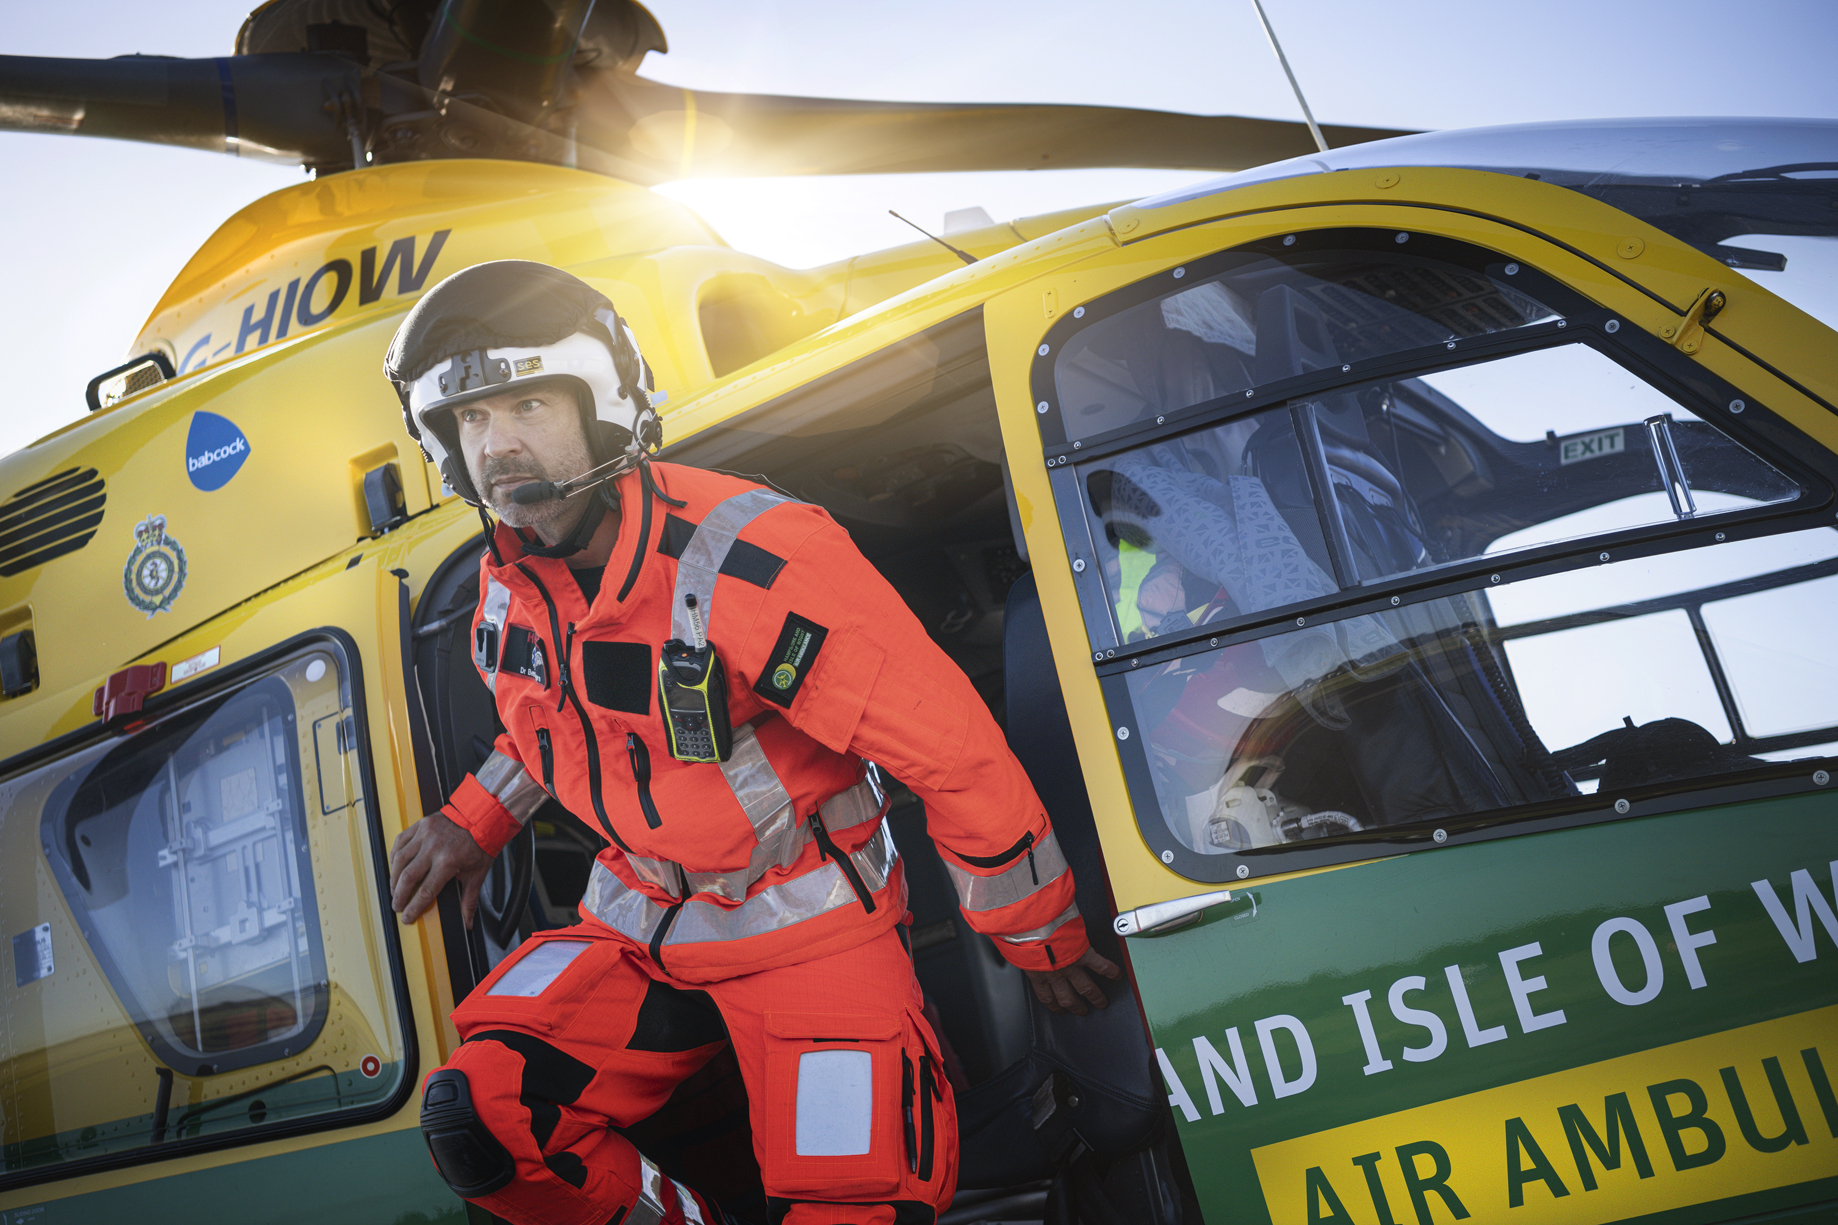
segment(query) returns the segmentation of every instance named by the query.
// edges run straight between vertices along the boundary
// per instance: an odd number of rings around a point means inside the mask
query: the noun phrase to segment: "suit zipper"
[[[678,901],[669,906],[661,918],[648,944],[648,953],[661,970],[665,967],[662,953],[664,942],[684,902]]]
[[[914,1108],[915,1083],[913,1061],[906,1052],[902,1050],[902,1099],[904,1140],[908,1157],[909,1172],[916,1172],[918,1165],[918,1148],[915,1129]]]
[[[551,732],[546,728],[538,728],[536,734],[540,756],[544,787],[552,796],[554,789],[554,758]]]
[[[919,1071],[920,1107],[920,1139],[916,1175],[920,1181],[928,1181],[932,1178],[935,1136],[934,1131],[933,1105],[936,1091],[931,1054],[921,1055]]]
[[[810,827],[820,850],[820,857],[834,861],[845,876],[868,914],[874,913],[877,907],[872,893],[867,887],[856,866],[849,856],[841,852],[823,824],[820,811],[813,811],[809,817]]]
[[[662,822],[650,791],[651,764],[647,746],[635,732],[628,731],[626,736],[629,759],[639,798],[640,806],[648,826],[653,829],[660,828]]]
[[[596,818],[611,842],[621,850],[629,853],[631,849],[619,835],[607,815],[604,805],[599,744],[588,715],[574,691],[570,676],[570,661],[563,657],[560,685],[564,701],[571,703],[582,728],[587,759],[590,795]],[[524,563],[519,562],[514,565],[533,585],[545,603],[551,624],[552,641],[563,641],[556,604],[540,580]]]
[[[961,855],[957,856],[966,863],[977,867],[988,868],[1001,867],[1013,861],[1025,853],[1029,856],[1031,870],[1034,871],[1035,883],[1038,884],[1038,875],[1033,862],[1033,848],[1036,842],[1035,835],[1028,831],[1009,848],[995,856],[981,856]]]

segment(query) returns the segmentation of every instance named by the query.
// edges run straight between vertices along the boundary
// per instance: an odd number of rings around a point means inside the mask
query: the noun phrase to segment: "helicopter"
[[[471,929],[452,894],[414,928],[389,914],[384,848],[490,750],[495,716],[472,659],[480,525],[410,442],[376,366],[401,314],[444,274],[486,259],[533,258],[568,268],[615,301],[652,367],[671,460],[757,475],[838,519],[986,698],[1053,817],[1101,949],[1129,971],[1111,1010],[1076,1022],[1048,1015],[959,915],[916,801],[896,794],[888,820],[907,867],[914,961],[956,1060],[964,1174],[948,1222],[1612,1220],[1814,1219],[1838,1197],[1838,940],[1830,594],[1838,577],[1838,357],[1831,326],[1763,286],[1791,239],[1838,235],[1838,124],[1784,121],[1583,122],[1425,135],[1295,124],[1090,107],[926,106],[684,92],[636,75],[664,34],[640,5],[453,0],[437,5],[267,4],[224,61],[0,59],[0,124],[238,152],[308,166],[314,177],[243,208],[193,258],[149,316],[128,361],[89,382],[90,415],[0,463],[0,905],[12,961],[0,1063],[0,1220],[481,1220],[435,1176],[417,1127],[417,1082],[456,1045],[451,1009],[529,933],[575,921],[597,835],[552,803],[500,860]],[[643,187],[684,172],[831,173],[1043,164],[1231,171],[1163,197],[975,227],[799,272],[726,248],[692,211]],[[737,1075],[717,1062],[631,1138],[673,1176],[744,1204],[753,1178]]]

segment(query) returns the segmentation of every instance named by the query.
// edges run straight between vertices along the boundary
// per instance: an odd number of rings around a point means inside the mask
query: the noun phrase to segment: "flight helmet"
[[[398,328],[385,358],[384,372],[401,398],[406,428],[452,489],[473,506],[485,505],[466,467],[453,408],[514,389],[520,383],[563,383],[575,392],[593,464],[589,474],[565,474],[571,492],[602,485],[635,468],[662,444],[662,427],[650,400],[652,377],[631,330],[602,293],[565,271],[532,261],[506,260],[478,264],[448,276],[420,299]]]

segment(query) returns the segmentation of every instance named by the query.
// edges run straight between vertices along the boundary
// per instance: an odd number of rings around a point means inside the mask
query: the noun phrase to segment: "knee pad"
[[[513,1181],[516,1163],[511,1153],[490,1131],[474,1110],[466,1073],[450,1068],[435,1072],[426,1084],[419,1122],[437,1169],[450,1188],[463,1199],[473,1199],[494,1193]]]

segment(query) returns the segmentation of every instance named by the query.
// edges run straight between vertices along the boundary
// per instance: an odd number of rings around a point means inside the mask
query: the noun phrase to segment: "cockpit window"
[[[1061,347],[1054,368],[1054,392],[1043,425],[1063,425],[1065,440],[1086,440],[1282,380],[1414,349],[1504,332],[1556,317],[1555,312],[1509,281],[1504,260],[1492,260],[1496,274],[1409,249],[1413,235],[1359,231],[1323,250],[1312,237],[1296,253],[1230,252],[1165,283],[1163,293],[1110,314],[1075,332]],[[1418,235],[1419,250],[1432,243]]]
[[[33,957],[22,963],[15,941],[15,989],[0,1010],[0,1031],[34,1038],[7,1051],[0,1082],[7,1174],[164,1143],[375,1106],[395,1092],[402,1074],[403,1040],[389,976],[371,929],[380,920],[357,725],[341,649],[328,644],[300,650],[279,665],[1,782],[5,823],[35,822],[37,838],[8,835],[10,848],[38,847],[38,890],[15,876],[33,870],[24,854],[9,854],[0,905],[10,933],[34,932]]]
[[[1125,643],[1305,601],[1349,588],[1484,556],[1500,556],[1624,530],[1666,524],[1793,499],[1798,485],[1682,406],[1587,345],[1569,344],[1407,378],[1360,383],[1086,461],[1076,469],[1112,623],[1094,627],[1094,638]]]

